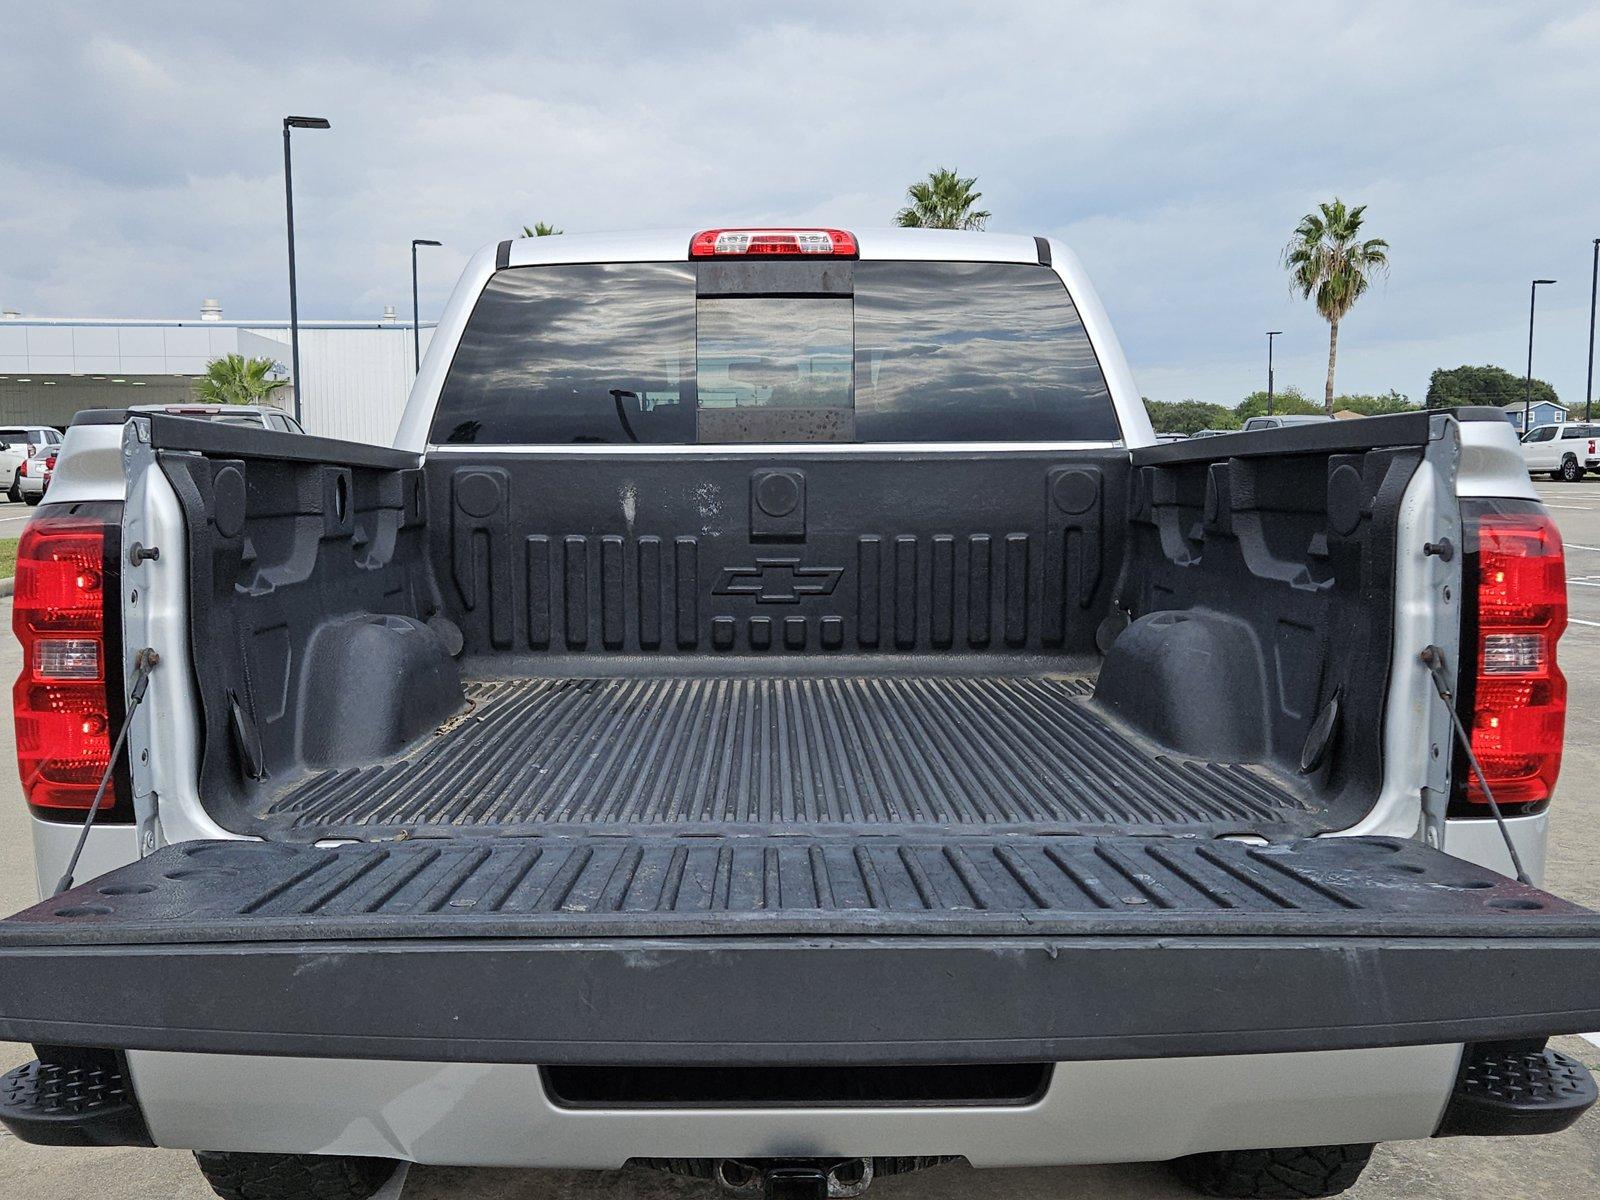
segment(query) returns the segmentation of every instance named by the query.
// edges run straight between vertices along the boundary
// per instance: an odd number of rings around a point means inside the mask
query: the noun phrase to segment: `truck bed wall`
[[[1097,701],[1168,748],[1180,753],[1270,765],[1327,810],[1333,827],[1364,815],[1381,785],[1383,712],[1392,654],[1395,564],[1400,503],[1423,452],[1405,445],[1364,448],[1348,439],[1328,452],[1284,453],[1272,441],[1294,446],[1301,431],[1287,429],[1254,452],[1230,455],[1239,439],[1205,439],[1175,452],[1137,452],[1129,496],[1127,561],[1116,606],[1134,620],[1112,646],[1100,673]]]
[[[1108,614],[1122,549],[1129,468],[1127,452],[882,453],[771,454],[435,454],[428,462],[431,539],[448,615],[463,629],[467,669],[475,673],[615,672],[645,661],[714,669],[736,658],[785,672],[849,655],[926,670],[963,670],[963,658],[1066,657],[1081,669],[1093,660],[1097,625]]]

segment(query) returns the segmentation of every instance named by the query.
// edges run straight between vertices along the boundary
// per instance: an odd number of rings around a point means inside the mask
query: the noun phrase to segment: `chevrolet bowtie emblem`
[[[797,603],[802,596],[831,595],[843,573],[843,567],[826,567],[804,566],[796,558],[763,558],[748,566],[725,566],[714,590],[715,594],[748,596],[760,603]]]

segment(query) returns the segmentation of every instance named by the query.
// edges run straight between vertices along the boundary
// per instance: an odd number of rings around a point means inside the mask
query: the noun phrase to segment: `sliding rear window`
[[[1077,312],[1059,278],[1047,268],[1025,264],[860,262],[848,264],[770,264],[732,277],[722,264],[586,264],[509,269],[495,274],[472,312],[441,395],[430,439],[436,443],[536,445],[1060,441],[1111,441],[1120,436],[1106,383]]]

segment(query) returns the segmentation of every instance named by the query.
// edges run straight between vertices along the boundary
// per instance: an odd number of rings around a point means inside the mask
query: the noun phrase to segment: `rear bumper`
[[[651,1111],[562,1109],[545,1097],[536,1067],[486,1064],[413,1063],[148,1053],[129,1054],[135,1084],[156,1144],[177,1148],[383,1156],[428,1164],[611,1169],[631,1158],[962,1155],[978,1166],[1020,1166],[1166,1159],[1203,1150],[1420,1138],[1433,1134],[1450,1094],[1461,1050],[1456,1045],[1392,1050],[1074,1063],[1057,1066],[1048,1091],[1036,1103],[1016,1108],[686,1109]]]
[[[0,1080],[0,1121],[23,1141],[57,1145],[163,1145],[175,1148],[374,1156],[445,1165],[614,1168],[632,1158],[963,1157],[980,1166],[1161,1159],[1200,1151],[1304,1144],[1373,1142],[1426,1136],[1543,1134],[1567,1128],[1596,1102],[1596,1085],[1584,1066],[1556,1051],[1526,1044],[1478,1045],[1055,1064],[1038,1092],[988,1091],[989,1068],[953,1079],[957,1069],[934,1067],[916,1083],[899,1067],[887,1078],[853,1067],[808,1101],[799,1100],[793,1073],[763,1068],[711,1074],[686,1091],[677,1083],[648,1103],[629,1083],[637,1071],[585,1089],[581,1100],[561,1099],[573,1080],[526,1065],[387,1062],[58,1049]]]

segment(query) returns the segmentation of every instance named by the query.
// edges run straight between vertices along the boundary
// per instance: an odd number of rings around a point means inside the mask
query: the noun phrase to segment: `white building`
[[[295,382],[290,379],[290,338],[287,320],[224,321],[219,305],[208,299],[196,319],[42,318],[7,312],[0,316],[0,424],[40,424],[64,427],[79,409],[194,401],[193,384],[211,360],[230,353],[274,359],[289,384],[273,397],[273,402],[292,412]],[[411,324],[398,321],[391,307],[378,321],[300,321],[302,422],[309,433],[377,444],[391,444],[415,373]],[[425,351],[433,325],[423,324],[420,340]]]

